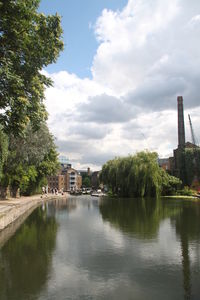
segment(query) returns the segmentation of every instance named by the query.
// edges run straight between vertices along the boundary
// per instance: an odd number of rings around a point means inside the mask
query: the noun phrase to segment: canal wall
[[[33,211],[36,207],[34,206],[20,216],[14,221],[7,226],[2,230],[0,230],[0,249],[14,234],[17,230],[24,222]]]
[[[41,197],[41,195],[36,196],[16,198],[12,198],[8,200],[0,200],[0,232],[19,218],[25,214],[29,214],[27,216],[39,205],[45,201],[57,199],[61,199],[65,196],[59,195],[50,195]]]

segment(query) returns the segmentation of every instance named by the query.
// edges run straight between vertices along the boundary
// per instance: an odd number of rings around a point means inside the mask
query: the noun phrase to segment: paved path
[[[67,196],[66,195],[65,193],[62,197],[62,195],[56,195],[48,194],[47,196],[43,195],[43,196],[39,195],[29,196],[30,197],[11,198],[7,200],[0,200],[0,231],[2,230],[10,224],[12,223],[26,212],[34,207],[35,207],[44,201],[46,201],[52,199],[60,199]]]

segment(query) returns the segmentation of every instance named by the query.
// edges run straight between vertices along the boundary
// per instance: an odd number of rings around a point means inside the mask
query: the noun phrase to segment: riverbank
[[[28,197],[12,198],[5,200],[0,200],[0,231],[1,231],[17,220],[19,218],[26,214],[27,215],[33,211],[36,207],[45,201],[56,199],[63,199],[64,196],[65,198],[67,194],[61,195],[54,195],[50,194],[46,196],[45,195],[41,196],[42,195],[36,195]]]
[[[168,196],[162,196],[163,199],[174,199],[187,200],[196,201],[200,201],[200,198],[198,196],[192,195],[194,196],[180,195],[172,195]]]

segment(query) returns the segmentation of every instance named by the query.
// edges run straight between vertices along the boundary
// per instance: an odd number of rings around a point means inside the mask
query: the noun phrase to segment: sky
[[[42,72],[53,79],[55,85],[47,89],[45,102],[49,117],[48,123],[51,131],[54,135],[59,154],[66,156],[75,168],[82,169],[89,167],[93,170],[98,170],[108,160],[118,156],[126,156],[142,150],[156,151],[160,157],[170,157],[177,146],[177,96],[182,95],[184,99],[186,140],[191,142],[191,137],[188,116],[190,114],[196,138],[200,141],[200,126],[199,122],[200,112],[199,86],[200,82],[200,0],[69,0],[42,0],[39,11],[49,15],[58,12],[62,17],[63,37],[65,48],[55,64],[50,65]]]

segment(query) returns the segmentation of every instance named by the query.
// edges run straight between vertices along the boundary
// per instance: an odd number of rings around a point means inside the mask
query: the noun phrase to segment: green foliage
[[[47,118],[47,113],[43,102],[45,88],[52,84],[51,80],[41,72],[44,67],[51,63],[55,62],[60,52],[63,48],[63,43],[61,39],[62,30],[60,25],[61,21],[58,15],[45,16],[37,11],[41,0],[10,0],[4,1],[0,0],[0,106],[0,137],[0,169],[1,185],[6,186],[10,184],[13,189],[21,188],[22,193],[31,193],[38,188],[41,182],[44,182],[46,176],[54,173],[58,167],[57,155],[53,139],[44,123]],[[5,133],[9,136],[7,140]],[[3,167],[3,177],[1,175]]]
[[[83,180],[82,185],[84,187],[91,187],[91,178],[87,176],[85,176]]]
[[[192,196],[196,193],[187,186],[183,186],[185,187],[181,190],[178,190],[177,193],[177,195],[190,196]]]
[[[24,133],[23,137],[11,135],[10,137],[9,150],[9,154],[6,163],[4,167],[4,178],[8,179],[4,184],[10,184],[11,188],[15,189],[20,188],[22,194],[31,194],[35,192],[42,183],[43,183],[46,176],[54,174],[58,170],[59,164],[56,150],[53,137],[49,132],[48,128],[44,122],[36,132],[32,129],[31,125],[28,125]]]
[[[195,176],[200,179],[200,149],[192,149],[186,148],[183,155],[184,155],[185,164],[186,174],[186,179],[184,183],[190,187]]]
[[[182,183],[180,179],[174,176],[169,175],[169,174],[162,169],[161,168],[162,182],[162,195],[173,195],[177,194],[177,190],[181,188]]]
[[[157,154],[154,152],[143,152],[136,153],[136,155],[123,158],[116,158],[107,162],[107,163],[103,165],[102,170],[100,175],[100,179],[103,183],[108,185],[112,192],[112,194],[117,194],[121,196],[130,197],[147,197],[158,196],[165,193],[170,191],[172,193],[180,184],[180,180],[167,174],[164,170],[160,168],[157,162]]]
[[[8,139],[6,135],[3,131],[2,126],[0,126],[0,179],[2,176],[2,172],[3,166],[7,158],[8,152]]]
[[[198,179],[196,180],[200,182],[200,148],[196,147],[197,148],[188,148],[178,149],[177,155],[178,175],[182,182],[183,182],[183,186],[187,185],[188,186],[192,186],[194,179]]]
[[[44,89],[52,84],[51,80],[41,73],[42,68],[51,63],[55,62],[60,52],[63,48],[63,43],[61,39],[62,30],[60,24],[60,18],[57,14],[48,16],[37,12],[40,0],[7,0],[5,1],[0,1],[0,93],[0,122],[3,126],[5,131],[17,135],[23,132],[30,120],[36,129],[47,117],[47,113],[43,103],[44,97]]]
[[[36,182],[37,174],[38,176],[35,166],[25,166],[20,163],[12,173],[10,179],[11,179],[10,184],[11,182],[11,186],[13,186],[17,188],[20,188],[20,190],[22,193],[26,192],[26,191],[28,187],[31,183]]]

